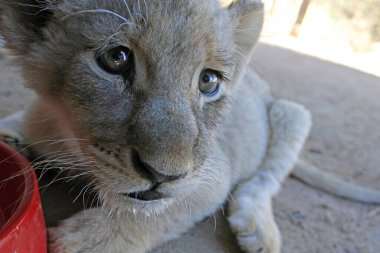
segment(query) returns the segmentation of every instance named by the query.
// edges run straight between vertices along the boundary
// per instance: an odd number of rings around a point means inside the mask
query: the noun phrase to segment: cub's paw
[[[242,250],[247,253],[280,253],[281,240],[279,230],[274,220],[271,208],[266,208],[259,205],[255,205],[254,200],[247,197],[246,201],[243,202],[230,204],[231,215],[228,219],[232,230],[236,236],[239,244]]]
[[[77,226],[72,226],[71,221],[64,221],[60,226],[48,229],[48,243],[49,253],[68,253],[91,252],[83,250],[85,241],[84,233],[79,230]]]
[[[131,247],[126,240],[121,234],[119,229],[118,222],[113,215],[109,214],[100,208],[94,208],[90,209],[87,209],[65,220],[57,227],[48,229],[49,253],[132,253],[138,253],[145,252]]]
[[[109,252],[103,246],[104,242],[108,241],[107,238],[103,237],[106,227],[96,227],[101,222],[96,222],[97,218],[92,214],[94,214],[90,209],[77,214],[70,218],[60,223],[59,227],[49,228],[48,231],[48,241],[49,253],[94,253]]]
[[[48,252],[51,253],[62,253],[77,252],[79,251],[75,249],[79,247],[75,245],[78,243],[76,242],[66,241],[66,238],[60,236],[61,234],[65,234],[60,231],[60,228],[56,227],[58,228],[48,228]]]

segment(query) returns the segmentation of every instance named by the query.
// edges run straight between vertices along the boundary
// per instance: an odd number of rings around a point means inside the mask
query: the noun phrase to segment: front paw
[[[274,220],[271,208],[266,205],[261,206],[262,203],[258,203],[251,199],[247,198],[245,202],[231,204],[230,210],[233,210],[230,217],[228,218],[231,228],[236,236],[240,247],[245,253],[280,253],[281,239],[279,230]]]
[[[81,212],[62,222],[58,227],[50,228],[48,229],[49,253],[95,253],[114,252],[111,248],[107,248],[107,245],[112,237],[111,233],[112,229],[105,225],[107,222],[103,220],[99,217],[94,209],[90,209]],[[110,229],[110,231],[106,230]]]
[[[55,228],[49,228],[48,231],[48,252],[51,253],[66,253],[73,252],[71,253],[79,252],[78,250],[79,246],[79,242],[76,240],[71,240],[65,236],[66,232],[65,233],[65,228],[57,227]]]
[[[70,220],[66,220],[65,222],[61,223],[58,227],[50,228],[48,230],[48,243],[49,253],[71,253],[88,252],[92,251],[84,251],[83,248],[85,247],[84,243],[86,242],[85,238],[85,231],[81,231],[78,226],[73,226],[74,221]]]

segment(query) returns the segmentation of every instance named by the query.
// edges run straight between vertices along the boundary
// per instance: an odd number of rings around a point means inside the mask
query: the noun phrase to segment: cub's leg
[[[25,113],[24,111],[20,111],[18,112],[13,114],[5,118],[0,120],[0,140],[5,142],[16,149],[28,157],[29,153],[27,149],[27,143],[23,130],[22,126],[23,124]]]
[[[230,215],[229,219],[230,225],[236,236],[241,247],[245,252],[254,253],[258,252],[263,253],[280,253],[281,242],[279,230],[274,220],[271,200],[273,196],[279,189],[282,181],[287,177],[295,163],[310,130],[311,124],[310,114],[302,107],[294,103],[282,100],[278,100],[273,103],[269,110],[269,122],[271,129],[271,139],[267,150],[267,154],[261,166],[251,179],[239,185],[233,193],[233,197],[229,203],[229,207]]]
[[[48,232],[49,244],[49,253],[145,253],[167,241],[175,238],[193,226],[196,221],[193,215],[191,218],[188,211],[179,209],[177,213],[169,212],[165,215],[157,215],[153,214],[149,217],[139,213],[133,214],[125,211],[109,213],[105,209],[101,208],[88,209],[76,214],[63,222],[57,228],[50,228]]]

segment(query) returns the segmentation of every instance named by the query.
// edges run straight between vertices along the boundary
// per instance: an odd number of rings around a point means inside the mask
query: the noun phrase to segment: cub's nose
[[[161,183],[169,182],[184,178],[187,174],[187,172],[177,175],[166,175],[159,172],[152,167],[148,164],[142,161],[139,154],[136,150],[132,150],[131,158],[132,162],[132,163],[136,171],[143,177],[152,181],[154,184]]]

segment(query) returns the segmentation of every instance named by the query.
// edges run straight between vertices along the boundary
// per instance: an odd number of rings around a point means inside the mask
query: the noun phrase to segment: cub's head
[[[77,142],[82,155],[95,162],[90,171],[95,180],[101,197],[105,200],[112,199],[115,205],[132,205],[156,203],[166,203],[190,194],[207,178],[209,157],[215,135],[226,111],[230,97],[248,60],[253,47],[258,38],[262,22],[262,3],[258,0],[236,0],[229,4],[216,0],[204,1],[164,0],[88,0],[6,0],[0,2],[1,24],[0,29],[10,49],[15,53],[22,56],[23,72],[27,85],[36,91],[40,98],[48,104],[49,113],[55,115],[60,127],[58,131],[66,134],[60,138],[74,137],[85,141]]]

